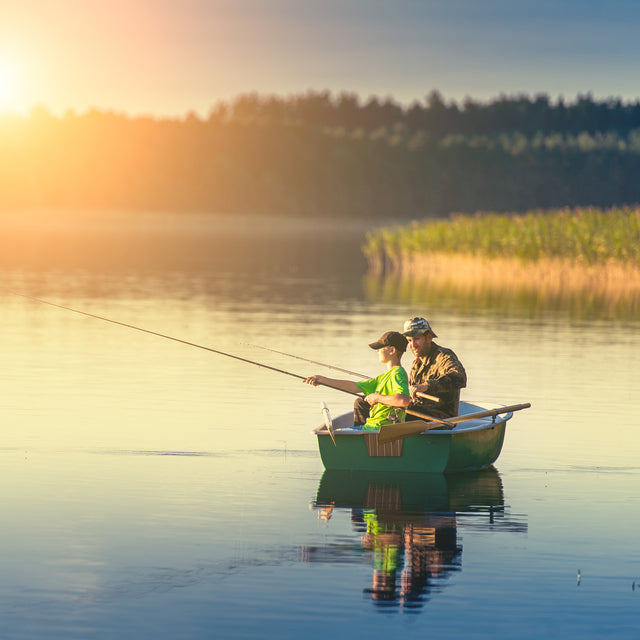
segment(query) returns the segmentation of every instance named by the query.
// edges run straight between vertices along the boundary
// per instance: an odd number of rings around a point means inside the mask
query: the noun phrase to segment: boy
[[[322,385],[353,393],[365,393],[364,398],[360,397],[354,402],[354,426],[362,426],[362,430],[378,430],[381,425],[405,421],[405,412],[403,408],[387,406],[397,400],[398,395],[409,396],[408,376],[401,364],[401,359],[407,347],[408,341],[401,333],[394,331],[387,331],[375,342],[368,345],[376,350],[380,361],[386,368],[385,372],[376,377],[367,380],[356,382],[350,380],[334,379],[319,375],[310,376],[303,381],[314,386]]]

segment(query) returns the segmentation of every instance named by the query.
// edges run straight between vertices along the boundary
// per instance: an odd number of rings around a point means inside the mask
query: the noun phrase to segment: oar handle
[[[440,402],[440,398],[421,392],[416,392],[416,395],[425,399],[427,399],[433,402]]]

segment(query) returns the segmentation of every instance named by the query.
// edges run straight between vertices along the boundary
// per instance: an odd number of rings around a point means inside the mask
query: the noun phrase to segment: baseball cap
[[[377,341],[369,344],[370,348],[377,350],[386,346],[392,346],[399,350],[402,354],[406,350],[408,342],[405,336],[396,331],[387,331]]]
[[[415,337],[421,334],[425,334],[429,331],[433,332],[434,337],[437,337],[435,333],[426,319],[421,317],[416,317],[405,321],[402,335],[410,337]]]

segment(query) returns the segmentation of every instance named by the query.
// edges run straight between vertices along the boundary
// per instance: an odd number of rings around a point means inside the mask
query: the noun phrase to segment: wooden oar
[[[424,422],[420,420],[416,420],[403,423],[396,423],[381,426],[378,437],[378,443],[385,443],[422,433],[437,428],[441,428],[444,421],[430,422]],[[452,429],[455,425],[467,421],[487,417],[494,417],[501,414],[518,411],[530,407],[531,403],[524,403],[495,409],[479,411],[450,418],[448,423]]]
[[[445,420],[431,416],[418,412],[404,408],[406,413],[419,418],[422,421],[437,423],[433,426],[445,426],[449,428],[454,428],[455,424],[451,421]],[[404,423],[393,423],[399,425],[407,424],[406,422]],[[416,420],[411,422],[417,422]]]

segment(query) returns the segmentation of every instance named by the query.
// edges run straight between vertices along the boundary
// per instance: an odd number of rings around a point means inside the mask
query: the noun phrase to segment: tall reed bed
[[[516,259],[525,262],[538,262],[552,259],[578,266],[592,267],[612,262],[620,263],[633,267],[640,267],[640,206],[607,209],[587,208],[534,211],[523,214],[478,213],[472,216],[456,215],[447,220],[428,220],[404,226],[377,229],[369,233],[363,250],[372,268],[377,271],[390,269],[397,271],[419,258],[425,258],[430,254],[459,254],[484,258]]]

